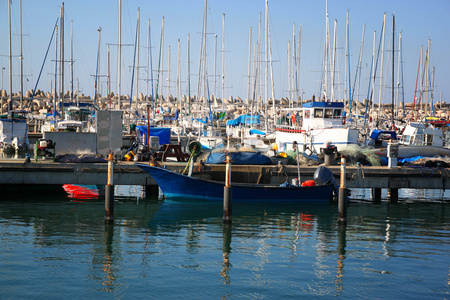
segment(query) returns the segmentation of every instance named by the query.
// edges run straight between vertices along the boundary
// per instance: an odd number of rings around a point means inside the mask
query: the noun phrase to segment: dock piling
[[[105,187],[105,223],[108,224],[112,224],[114,221],[114,194],[113,173],[113,154],[110,153],[108,157],[108,175],[107,184]]]
[[[396,188],[388,188],[388,199],[390,203],[398,203],[398,189]]]
[[[345,187],[346,183],[346,160],[344,156],[342,156],[341,159],[341,164],[340,185],[338,197],[338,224],[341,225],[346,225],[347,221],[347,188]]]
[[[229,155],[227,155],[226,160],[226,174],[224,190],[223,215],[223,223],[227,224],[231,224],[232,222],[232,186],[230,185],[231,179],[231,159]]]
[[[381,201],[381,188],[373,188],[371,189],[372,195],[372,201],[375,203],[380,203]]]

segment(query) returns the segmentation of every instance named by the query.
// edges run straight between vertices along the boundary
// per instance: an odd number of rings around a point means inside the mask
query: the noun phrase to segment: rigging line
[[[54,36],[59,19],[59,17],[58,17],[55,24],[50,41],[45,55],[43,63],[41,67],[35,87],[33,90],[33,92],[32,96],[28,105],[28,109],[30,107],[34,97],[35,96],[37,87],[43,70],[51,44]]]
[[[133,66],[131,82],[130,102],[130,114],[132,110],[133,89],[134,85],[134,76],[136,65],[135,66],[136,62],[137,43],[138,35],[139,21],[139,17],[136,25],[135,44],[134,54],[133,61]],[[139,10],[138,11],[139,13]]]

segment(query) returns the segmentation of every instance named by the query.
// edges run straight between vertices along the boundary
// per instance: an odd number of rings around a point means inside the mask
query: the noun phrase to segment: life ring
[[[295,114],[292,114],[291,118],[291,122],[294,123],[296,122],[296,119]]]

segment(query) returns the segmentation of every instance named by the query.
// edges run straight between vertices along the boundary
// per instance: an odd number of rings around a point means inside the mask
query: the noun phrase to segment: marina
[[[0,299],[58,299],[70,297],[84,299],[288,299],[292,298],[447,299],[450,295],[450,116],[448,74],[449,62],[444,50],[450,46],[441,29],[450,27],[447,2],[399,1],[296,1],[289,3],[273,1],[150,1],[120,0],[105,3],[83,0],[36,4],[17,0],[0,2],[0,73]]]

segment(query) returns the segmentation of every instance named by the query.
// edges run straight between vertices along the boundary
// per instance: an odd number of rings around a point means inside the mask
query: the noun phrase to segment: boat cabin
[[[405,128],[399,143],[405,145],[419,145],[439,147],[443,147],[443,135],[442,130],[431,126],[430,124],[415,122],[410,122]]]
[[[344,118],[343,109],[344,111],[344,103],[340,102],[309,102],[304,104],[303,103],[302,124],[302,129],[307,130],[321,128],[337,128],[343,126]]]

